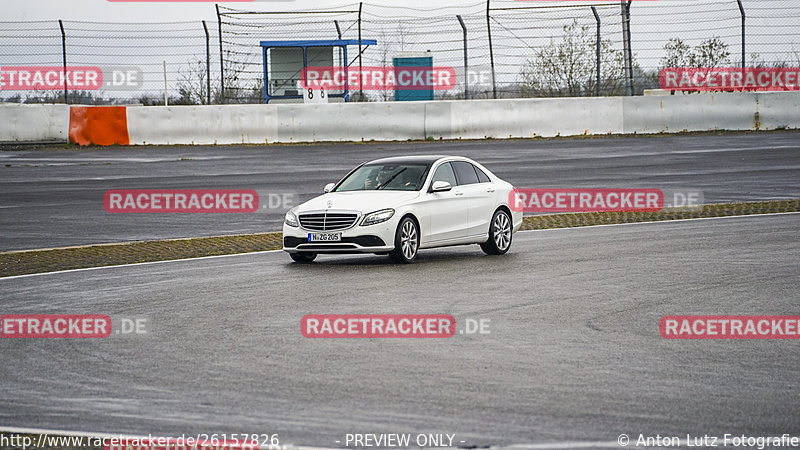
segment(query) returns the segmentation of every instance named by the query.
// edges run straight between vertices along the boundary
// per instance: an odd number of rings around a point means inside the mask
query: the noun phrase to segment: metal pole
[[[363,72],[362,53],[363,53],[362,46],[362,14],[363,2],[359,2],[358,23],[358,30],[359,52],[359,101],[363,101],[363,93],[362,76]]]
[[[206,104],[211,104],[211,97],[210,62],[210,36],[207,25],[206,20],[202,21],[202,22],[205,33],[206,39],[206,55],[207,59],[206,63],[207,69],[206,73],[207,83],[207,97]]]
[[[219,5],[215,4],[216,8],[218,20],[219,45],[220,63],[220,71],[221,75],[220,82],[220,103],[225,104],[225,90],[224,67],[223,53],[222,30],[221,15],[219,9]]]
[[[597,25],[596,48],[596,96],[599,97],[600,96],[601,74],[601,19],[596,9],[593,5],[591,8],[596,20]]]
[[[456,15],[457,18],[462,28],[463,34],[463,47],[464,69],[464,81],[465,85],[464,92],[464,96],[465,100],[469,100],[469,88],[468,90],[469,83],[468,60],[467,29],[461,15]]]
[[[634,94],[634,79],[633,58],[632,49],[631,26],[631,16],[630,12],[631,8],[632,0],[628,0],[626,7],[627,16],[628,22],[627,34],[628,50],[628,58],[629,64],[628,68],[629,74],[629,85],[633,96]]]
[[[621,10],[622,16],[624,56],[625,72],[627,92],[628,97],[633,95],[632,65],[630,47],[630,17],[629,13],[630,2],[626,4],[625,0],[621,0]]]
[[[489,45],[490,59],[491,70],[492,74],[493,94],[493,98],[496,99],[497,95],[495,67],[494,61],[493,50],[492,38],[490,20],[490,1],[492,0],[487,0],[486,14],[487,22],[487,29]]]
[[[163,64],[164,84],[164,100],[165,106],[169,106],[168,99],[168,93],[167,78],[166,61],[164,61]]]
[[[742,69],[746,69],[746,15],[745,10],[743,6],[742,0],[737,0],[741,15],[741,38],[742,64]]]
[[[340,40],[342,39],[342,35],[340,26],[338,20],[334,20],[335,26],[337,31],[338,39]]]
[[[68,84],[67,63],[66,42],[66,38],[65,31],[62,20],[59,20],[59,24],[61,32],[62,40],[62,57],[64,80],[64,103],[68,105]]]

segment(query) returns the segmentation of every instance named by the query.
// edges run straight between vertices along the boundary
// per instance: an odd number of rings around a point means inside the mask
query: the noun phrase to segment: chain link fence
[[[62,103],[104,105],[126,104],[163,105],[166,101],[170,104],[200,104],[221,102],[219,70],[211,70],[219,60],[219,53],[211,51],[213,42],[217,39],[216,22],[116,23],[72,21],[39,21],[35,22],[0,22],[0,100],[7,102],[36,103]],[[64,78],[64,66],[67,70]]]
[[[795,0],[664,0],[656,2],[525,2],[510,0],[493,0],[467,5],[426,9],[353,3],[332,8],[297,11],[250,11],[218,5],[209,11],[217,20],[158,23],[113,23],[69,21],[0,22],[0,101],[26,103],[130,104],[264,103],[264,61],[260,41],[336,39],[377,40],[377,45],[351,46],[346,64],[352,67],[392,66],[394,57],[411,54],[431,56],[434,66],[453,68],[456,82],[435,92],[435,99],[455,99],[637,95],[658,85],[658,71],[664,67],[800,67],[800,11]],[[370,89],[351,93],[350,101],[392,101],[395,93],[388,89]]]

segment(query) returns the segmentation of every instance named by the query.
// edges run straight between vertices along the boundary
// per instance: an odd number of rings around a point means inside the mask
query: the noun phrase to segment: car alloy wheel
[[[507,212],[503,210],[497,210],[492,219],[489,232],[489,240],[480,246],[484,252],[490,255],[501,255],[506,253],[510,248],[512,237],[512,229],[511,220]]]
[[[419,246],[419,231],[415,221],[407,216],[400,223],[396,234],[395,245],[395,249],[388,255],[393,262],[402,263],[411,263],[416,258]]]

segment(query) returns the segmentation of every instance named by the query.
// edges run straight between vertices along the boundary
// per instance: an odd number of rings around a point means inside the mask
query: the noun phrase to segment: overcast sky
[[[27,21],[61,19],[65,20],[145,22],[215,19],[214,1],[207,1],[172,3],[149,2],[145,3],[129,3],[111,2],[107,0],[4,0],[2,21]],[[270,10],[302,10],[323,7],[333,7],[345,4],[357,3],[350,0],[300,0],[294,1],[258,0],[254,2],[217,2],[223,5],[239,9]],[[466,4],[475,4],[479,1],[438,0],[434,5],[428,0],[404,0],[400,2],[370,0],[371,4],[397,5],[419,7],[456,6]]]

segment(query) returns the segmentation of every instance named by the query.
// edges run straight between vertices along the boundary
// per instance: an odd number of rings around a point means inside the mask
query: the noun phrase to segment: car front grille
[[[341,244],[356,244],[362,247],[384,247],[386,244],[379,236],[366,235],[364,236],[348,237],[344,237],[339,241],[332,241],[328,243],[322,242],[309,242],[307,238],[287,236],[284,237],[284,247],[293,248],[303,245],[304,246],[312,244],[318,244],[322,247]]]
[[[354,225],[358,217],[357,213],[308,213],[299,215],[299,220],[302,227],[309,230],[318,231],[333,231],[347,229]]]

